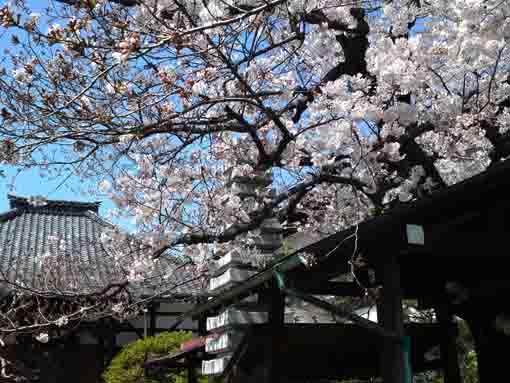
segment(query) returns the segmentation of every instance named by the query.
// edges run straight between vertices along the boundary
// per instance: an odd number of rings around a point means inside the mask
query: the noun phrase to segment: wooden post
[[[279,335],[284,325],[285,297],[276,285],[273,285],[271,289],[271,296],[269,316],[269,322],[272,330],[270,359],[269,366],[268,383],[280,383],[282,380],[280,376],[279,365],[280,365],[278,347]]]
[[[206,325],[207,319],[208,318],[204,315],[201,315],[198,320],[197,327],[198,335],[201,336],[205,336],[207,333]]]
[[[441,327],[442,334],[440,348],[442,365],[443,369],[444,383],[462,383],[462,379],[459,364],[458,358],[456,336],[457,330],[453,322],[453,317],[448,307],[443,305],[435,308],[437,319]]]
[[[383,286],[382,301],[378,308],[378,320],[383,327],[388,330],[394,332],[397,336],[404,337],[404,332],[402,301],[402,293],[400,281],[400,267],[395,256],[390,256],[382,266],[382,284]],[[384,383],[405,383],[404,378],[405,373],[403,348],[401,343],[393,340],[384,339],[381,370]]]
[[[187,370],[188,383],[198,383],[196,369],[194,361],[192,357],[188,357],[187,360],[188,367]]]
[[[149,306],[149,324],[148,335],[151,336],[155,336],[156,334],[156,328],[157,320],[156,322],[157,310],[157,306],[159,306],[159,304],[155,302],[152,302]]]
[[[105,332],[104,334],[106,350],[106,365],[109,365],[116,353],[116,332],[117,324],[115,320],[111,319],[105,324]]]
[[[280,372],[278,368],[279,363],[278,358],[278,344],[279,334],[284,324],[284,317],[285,301],[284,296],[275,283],[263,291],[260,296],[260,303],[269,306],[268,317],[268,323],[271,336],[268,338],[268,342],[265,346],[266,349],[264,372],[264,383],[279,383],[283,380],[280,379]]]
[[[109,362],[107,345],[106,342],[104,334],[104,319],[97,324],[96,323],[96,328],[92,329],[91,331],[92,335],[96,338],[100,352],[102,361],[102,366],[103,368],[107,366]]]
[[[58,364],[61,362],[61,358],[58,354],[58,348],[50,346],[43,348],[42,356],[43,355],[41,367],[40,378],[41,383],[58,383],[59,379],[62,375],[61,366]]]
[[[508,354],[504,351],[510,349],[510,336],[506,335],[503,331],[496,328],[497,314],[492,312],[486,313],[482,305],[480,305],[478,315],[473,314],[467,317],[466,320],[469,326],[475,342],[475,347],[477,356],[479,380],[480,383],[488,383],[504,381],[507,374],[508,358]]]

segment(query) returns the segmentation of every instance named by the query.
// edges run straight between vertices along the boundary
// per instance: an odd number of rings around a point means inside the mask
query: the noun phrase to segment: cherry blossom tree
[[[396,0],[380,1],[340,0],[63,0],[49,5],[46,14],[34,14],[23,0],[15,0],[0,8],[0,23],[13,45],[4,50],[0,80],[0,160],[19,169],[42,167],[52,176],[96,180],[98,192],[113,200],[118,208],[112,214],[135,219],[138,239],[152,247],[154,257],[185,257],[202,273],[211,259],[234,249],[255,258],[261,223],[275,218],[285,227],[328,234],[477,173],[510,155],[510,72],[510,2],[495,0]]]

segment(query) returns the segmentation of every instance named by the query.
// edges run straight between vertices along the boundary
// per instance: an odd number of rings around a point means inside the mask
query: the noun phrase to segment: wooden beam
[[[301,264],[301,262],[295,253],[280,259],[271,267],[256,274],[241,284],[233,287],[225,292],[201,305],[196,306],[187,312],[178,317],[176,321],[166,330],[171,331],[175,329],[188,317],[197,317],[210,311],[231,303],[243,297],[248,295],[253,291],[260,288],[261,285],[273,279],[275,270],[281,272],[285,272],[293,269]]]
[[[183,314],[185,313],[183,312],[155,312],[155,315],[161,317],[178,317]]]
[[[376,335],[386,338],[390,341],[400,343],[402,339],[395,332],[384,328],[378,324],[371,321],[344,309],[342,307],[333,305],[329,303],[310,295],[304,294],[294,290],[286,288],[282,290],[288,295],[297,297],[304,301],[305,301],[325,310],[333,313],[339,316],[349,320],[371,332]]]
[[[126,327],[120,327],[118,333],[137,333],[141,332],[138,330],[144,330],[142,329],[133,329],[126,326]],[[155,334],[162,332],[170,331],[168,328],[164,327],[156,327],[154,330]],[[185,327],[179,327],[178,330],[185,331],[190,331],[195,332],[197,331],[196,327],[191,328]]]
[[[292,280],[292,287],[304,293],[312,295],[329,295],[345,297],[358,297],[364,295],[364,290],[357,284],[353,282],[345,282],[323,281],[311,283],[305,279],[300,279]]]
[[[149,369],[151,372],[158,369],[162,370],[171,369],[186,369],[191,367],[196,368],[196,364],[191,365],[187,362],[177,361],[168,361],[170,362],[158,364],[154,363],[148,364],[144,364],[145,368]]]
[[[186,351],[177,351],[168,355],[160,357],[147,360],[144,364],[144,368],[163,367],[181,367],[186,368],[190,365],[193,365],[195,367],[200,366],[200,360],[195,356],[202,353],[204,348],[202,347],[194,350]]]

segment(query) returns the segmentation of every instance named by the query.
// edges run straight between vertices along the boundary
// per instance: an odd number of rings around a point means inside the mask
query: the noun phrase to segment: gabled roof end
[[[101,202],[82,202],[58,200],[45,200],[44,198],[34,197],[27,198],[8,194],[10,209],[35,209],[39,208],[60,210],[78,212],[92,211],[98,213]]]

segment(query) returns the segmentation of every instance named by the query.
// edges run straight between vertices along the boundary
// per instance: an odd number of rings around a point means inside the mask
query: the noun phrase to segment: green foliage
[[[458,321],[459,329],[459,336],[458,341],[461,372],[464,383],[479,383],[478,374],[478,369],[477,358],[474,346],[474,340],[467,324],[465,321]]]
[[[375,207],[373,207],[369,209],[369,213],[371,217],[376,217],[382,215],[384,212],[384,208],[379,206]]]
[[[461,366],[462,370],[462,374],[464,383],[479,383],[478,374],[478,370],[477,357],[475,351],[471,349],[464,357],[463,363]]]
[[[185,383],[187,380],[185,371],[168,370],[163,380],[152,377],[144,377],[144,371],[143,364],[147,358],[161,357],[177,351],[182,343],[192,338],[192,332],[177,331],[179,332],[165,332],[152,337],[148,337],[136,341],[125,346],[117,356],[113,359],[103,375],[104,383],[157,383],[163,381],[166,383]]]

